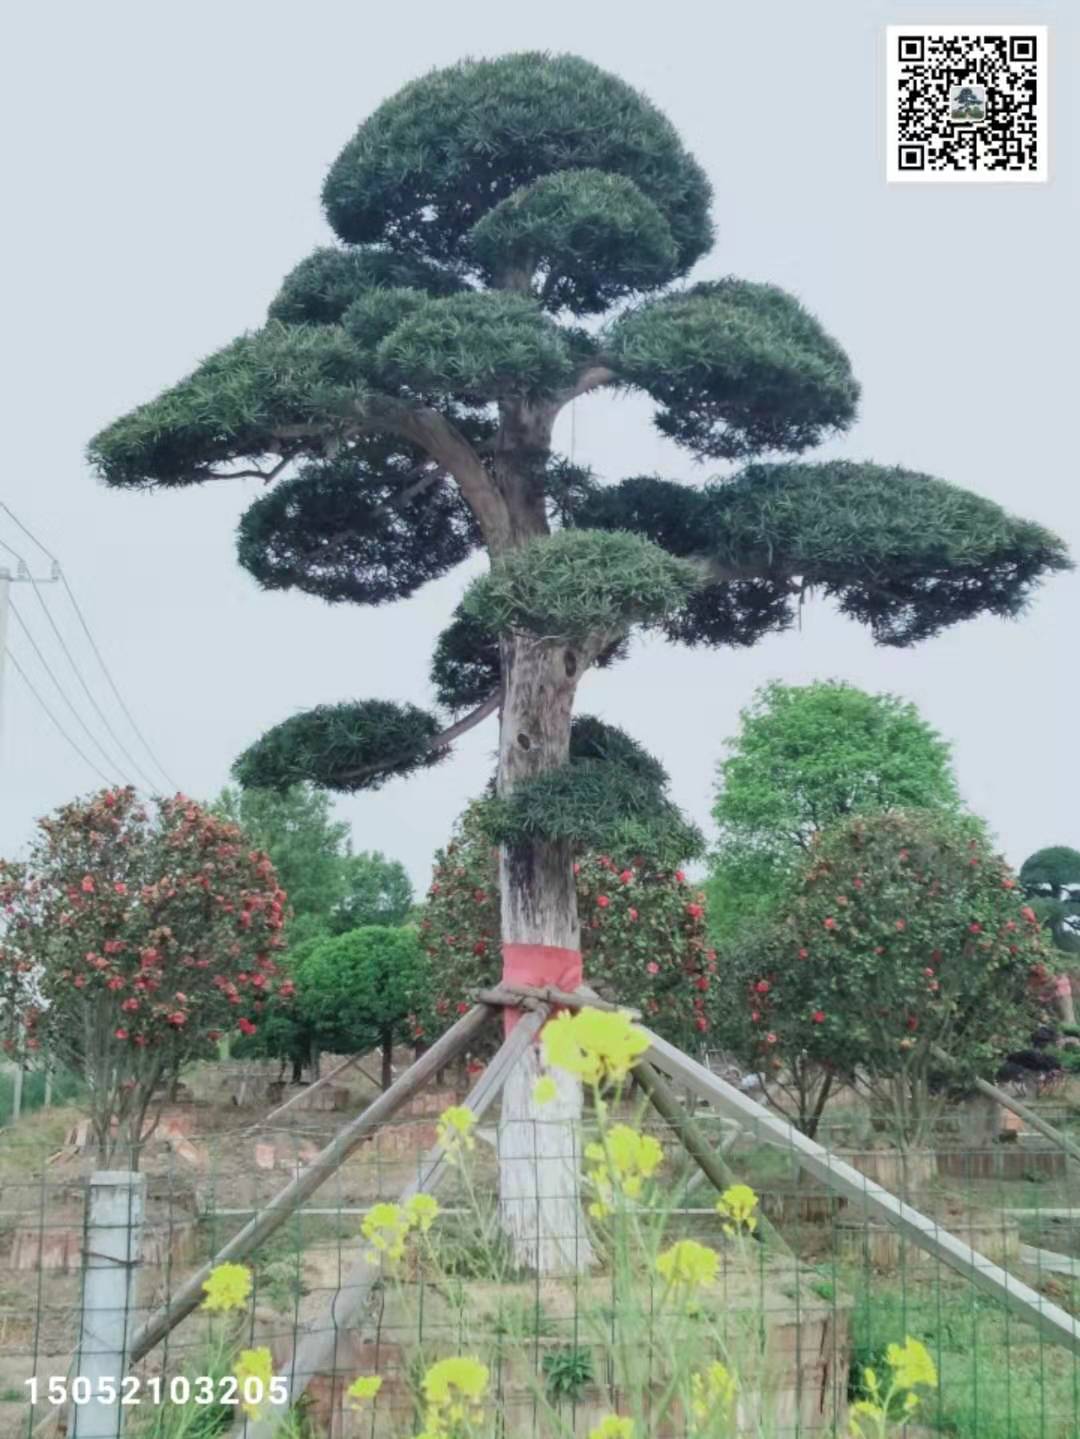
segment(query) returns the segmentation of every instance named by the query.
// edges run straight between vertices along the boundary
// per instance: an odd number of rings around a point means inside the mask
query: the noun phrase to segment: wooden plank
[[[492,1020],[494,1011],[486,1005],[474,1006],[360,1115],[345,1126],[311,1163],[205,1264],[179,1288],[170,1301],[149,1318],[131,1339],[130,1362],[137,1362],[203,1301],[203,1283],[213,1268],[224,1262],[239,1262],[252,1252],[283,1224],[296,1209],[331,1176],[365,1139],[421,1090],[437,1071],[466,1049],[479,1031]]]
[[[860,1173],[783,1120],[768,1111],[666,1041],[646,1029],[652,1046],[647,1056],[652,1062],[718,1109],[743,1122],[753,1133],[768,1136],[798,1154],[800,1165],[829,1188],[862,1205],[874,1217],[886,1223],[1009,1308],[1016,1317],[1027,1320],[1052,1339],[1080,1354],[1080,1325],[1067,1312],[950,1234],[947,1230]]]
[[[381,1266],[372,1265],[361,1254],[343,1277],[324,1314],[318,1317],[314,1328],[295,1344],[292,1352],[275,1371],[285,1377],[289,1387],[289,1398],[255,1423],[242,1419],[230,1439],[269,1439],[317,1375],[333,1371],[338,1335],[358,1323],[372,1291],[382,1278]],[[483,1072],[464,1103],[479,1118],[487,1111],[502,1089],[505,1078],[538,1033],[551,1011],[545,1006],[539,1006],[521,1019]],[[437,1144],[425,1155],[416,1178],[401,1193],[398,1202],[403,1204],[418,1193],[434,1193],[448,1171],[442,1148]]]

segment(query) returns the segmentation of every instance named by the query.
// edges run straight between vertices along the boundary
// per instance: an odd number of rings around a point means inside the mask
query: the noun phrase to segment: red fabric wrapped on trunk
[[[510,985],[537,987],[553,987],[569,992],[575,991],[583,981],[582,955],[580,951],[556,946],[525,944],[504,944],[502,948],[503,958],[502,983]],[[504,1011],[504,1030],[508,1035],[521,1016],[521,1010],[506,1007]]]

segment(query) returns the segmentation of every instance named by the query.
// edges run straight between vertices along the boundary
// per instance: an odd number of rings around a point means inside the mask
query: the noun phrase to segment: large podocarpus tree
[[[277,483],[247,511],[239,531],[240,562],[267,588],[295,587],[329,601],[377,604],[407,596],[483,547],[492,561],[440,640],[433,672],[440,704],[458,720],[373,698],[319,707],[274,727],[237,761],[244,785],[315,784],[345,791],[372,787],[439,761],[463,729],[499,713],[499,789],[492,833],[500,844],[502,939],[508,974],[575,981],[580,941],[571,852],[657,803],[656,787],[612,756],[568,764],[576,687],[590,667],[616,659],[632,626],[651,626],[688,645],[746,645],[789,623],[802,592],[817,586],[886,644],[906,645],[980,612],[1015,613],[1040,575],[1067,564],[1058,539],[930,476],[867,463],[758,463],[698,488],[646,476],[604,486],[551,451],[554,421],[575,398],[601,389],[645,391],[656,403],[658,429],[698,458],[730,460],[801,453],[853,422],[859,392],[845,354],[796,300],[773,286],[730,278],[687,284],[683,278],[711,246],[710,185],[664,116],[625,83],[579,58],[531,53],[456,65],[415,80],[369,116],[329,170],[322,198],[340,245],[315,252],[288,275],[264,325],[215,353],[178,385],[114,423],[92,442],[91,459],[108,484],[136,489],[194,484],[249,473]],[[580,1095],[564,1085],[555,1104],[533,1111],[534,1052],[508,1085],[502,1109],[502,1210],[520,1259],[544,1270],[586,1265],[590,1256],[576,1201],[577,1168],[570,1134]],[[354,659],[328,681],[350,691],[362,669]]]

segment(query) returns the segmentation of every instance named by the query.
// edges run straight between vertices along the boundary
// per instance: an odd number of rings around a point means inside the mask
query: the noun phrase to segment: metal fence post
[[[73,1376],[89,1382],[89,1399],[72,1405],[69,1432],[73,1439],[119,1439],[124,1411],[119,1401],[129,1341],[135,1327],[132,1307],[145,1203],[145,1178],[132,1171],[97,1171],[90,1176],[84,1262],[84,1281],[79,1344]]]

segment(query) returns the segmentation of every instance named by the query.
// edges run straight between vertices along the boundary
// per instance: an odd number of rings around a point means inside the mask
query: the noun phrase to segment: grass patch
[[[1074,1439],[1080,1432],[1080,1359],[1011,1316],[1000,1303],[978,1295],[969,1284],[943,1277],[924,1283],[883,1280],[860,1271],[849,1278],[847,1286],[854,1294],[852,1396],[862,1397],[862,1371],[868,1365],[882,1372],[886,1345],[909,1334],[925,1343],[939,1369],[939,1389],[925,1398],[916,1417],[918,1423],[957,1439]]]

